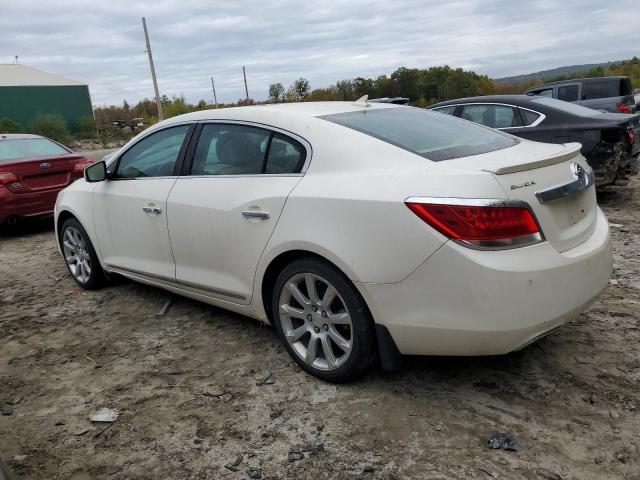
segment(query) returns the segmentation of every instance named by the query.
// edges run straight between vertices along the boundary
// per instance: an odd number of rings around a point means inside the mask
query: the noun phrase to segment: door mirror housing
[[[86,181],[91,183],[103,181],[107,179],[107,174],[106,163],[103,161],[99,161],[85,168],[84,172],[84,176]]]

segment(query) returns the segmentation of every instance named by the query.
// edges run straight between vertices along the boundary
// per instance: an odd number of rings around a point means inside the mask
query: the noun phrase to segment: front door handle
[[[161,214],[162,212],[162,210],[160,208],[156,207],[144,207],[142,208],[145,213],[152,214]]]
[[[261,211],[248,210],[242,212],[243,217],[247,218],[268,219],[270,218],[269,212]]]

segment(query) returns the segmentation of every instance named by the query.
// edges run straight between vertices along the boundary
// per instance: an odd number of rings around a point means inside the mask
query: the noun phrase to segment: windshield
[[[530,101],[536,103],[553,108],[564,111],[564,112],[583,117],[594,117],[600,115],[602,112],[585,107],[580,105],[546,97],[538,97]]]
[[[517,140],[504,134],[451,116],[412,107],[400,107],[394,108],[374,109],[327,115],[320,118],[361,132],[434,161],[440,161],[480,154],[507,148],[516,144]]]
[[[58,155],[65,155],[69,153],[66,149],[52,141],[45,138],[16,138],[12,139],[4,139],[0,140],[0,163],[4,163],[10,161],[28,158],[34,158]]]

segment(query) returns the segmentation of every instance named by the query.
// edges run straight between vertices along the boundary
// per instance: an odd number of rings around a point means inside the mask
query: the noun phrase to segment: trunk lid
[[[17,178],[17,182],[24,188],[11,188],[14,194],[32,193],[41,191],[52,190],[58,190],[67,186],[74,180],[82,176],[82,172],[74,172],[75,165],[86,160],[83,156],[70,153],[71,154],[17,160],[12,162],[0,163],[0,172],[13,173]]]
[[[547,241],[560,252],[568,250],[581,244],[589,238],[595,228],[597,212],[597,205],[594,184],[574,194],[552,200],[541,201],[535,193],[575,181],[577,177],[572,168],[572,163],[578,163],[586,173],[591,169],[580,152],[581,144],[575,143],[563,145],[538,143],[522,140],[516,146],[486,154],[455,160],[457,166],[480,170],[490,173],[500,185],[509,199],[524,201],[530,206]]]

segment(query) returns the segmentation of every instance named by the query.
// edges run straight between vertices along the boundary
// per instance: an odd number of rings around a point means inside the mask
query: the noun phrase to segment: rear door
[[[176,278],[184,287],[205,295],[240,304],[248,304],[251,299],[256,268],[261,255],[273,231],[289,194],[300,179],[311,150],[305,141],[290,134],[248,124],[236,123],[205,123],[200,128],[198,140],[193,149],[191,164],[176,183],[170,194],[167,207],[170,238],[176,263]]]
[[[177,179],[177,175],[194,125],[183,124],[156,131],[146,136],[124,151],[116,161],[108,181],[97,183],[93,193],[93,214],[98,243],[105,262],[109,267],[128,273],[144,274],[167,280],[175,280],[175,266],[167,229],[167,198]]]

